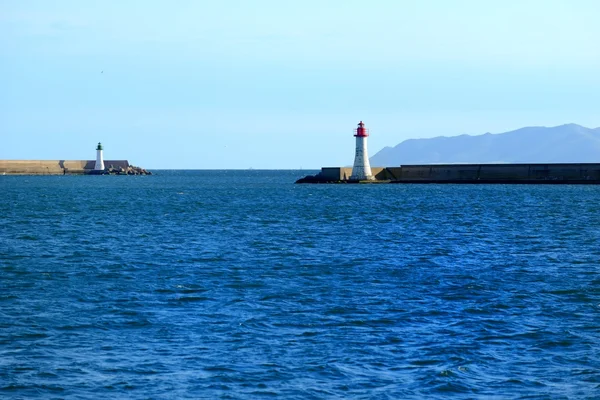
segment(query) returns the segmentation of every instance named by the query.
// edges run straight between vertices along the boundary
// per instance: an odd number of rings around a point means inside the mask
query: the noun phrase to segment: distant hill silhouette
[[[428,139],[408,139],[393,147],[385,147],[369,159],[372,166],[391,166],[413,164],[459,163],[563,163],[600,162],[600,128],[590,129],[573,123],[554,127],[528,127],[500,134],[494,134],[488,133],[474,136],[464,135],[453,137],[439,137]]]

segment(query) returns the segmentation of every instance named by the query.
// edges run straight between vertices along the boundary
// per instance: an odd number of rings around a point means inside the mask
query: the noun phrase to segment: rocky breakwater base
[[[390,183],[395,177],[390,175],[387,170],[389,168],[377,167],[372,167],[371,169],[374,179],[372,180],[349,180],[352,173],[352,167],[324,167],[317,175],[309,175],[303,178],[298,179],[295,183],[299,184],[310,183],[340,184],[343,183],[364,183],[373,184]]]
[[[322,176],[319,174],[315,175],[309,175],[305,177],[299,179],[294,183],[299,184],[304,184],[308,183],[313,184],[351,184],[366,183],[370,184],[385,183],[390,183],[390,180],[348,180],[350,179],[345,180],[333,179]]]
[[[140,167],[130,165],[125,168],[121,166],[113,167],[115,166],[110,166],[104,170],[93,170],[88,174],[95,175],[152,175],[152,172]]]

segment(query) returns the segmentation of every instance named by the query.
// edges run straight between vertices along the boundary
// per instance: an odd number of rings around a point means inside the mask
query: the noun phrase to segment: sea
[[[186,171],[158,170],[151,176],[0,176],[0,399],[600,399],[600,185],[381,185],[295,185],[294,180],[316,171],[202,170]]]

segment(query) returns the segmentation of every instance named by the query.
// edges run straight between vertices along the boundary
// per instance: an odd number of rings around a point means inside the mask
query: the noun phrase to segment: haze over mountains
[[[414,164],[461,163],[565,163],[600,162],[600,128],[591,129],[575,124],[567,124],[554,127],[527,127],[505,133],[495,134],[488,133],[474,136],[464,135],[453,137],[439,137],[428,139],[408,139],[393,147],[385,147],[369,159],[372,166],[390,166]]]

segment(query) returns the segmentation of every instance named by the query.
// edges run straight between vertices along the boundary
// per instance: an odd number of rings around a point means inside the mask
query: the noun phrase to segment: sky
[[[554,126],[572,122],[592,128],[600,127],[600,3],[596,0],[452,0],[391,1],[175,0],[169,1],[135,0],[0,0],[0,159],[94,159],[97,141],[103,142],[105,159],[127,159],[133,164],[152,169],[309,169],[353,164],[354,150],[353,130],[361,119],[370,130],[369,149],[371,156],[385,146],[393,146],[406,139],[503,132],[527,126]]]

